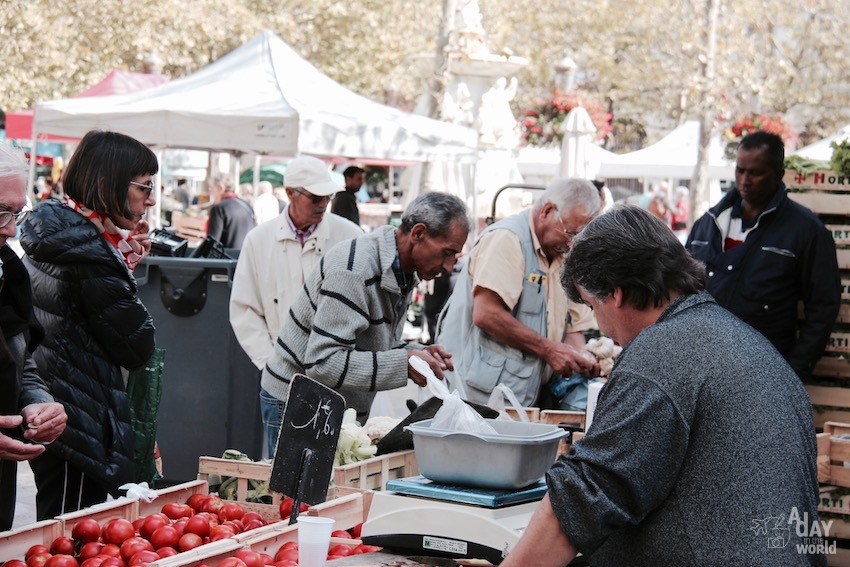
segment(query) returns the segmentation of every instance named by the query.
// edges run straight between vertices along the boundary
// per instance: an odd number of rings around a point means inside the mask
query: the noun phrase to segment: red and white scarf
[[[129,232],[118,228],[109,218],[108,216],[89,209],[69,198],[66,203],[76,211],[80,213],[95,225],[104,239],[119,251],[123,257],[128,268],[132,272],[144,256],[145,252],[142,246],[137,242],[129,237]]]

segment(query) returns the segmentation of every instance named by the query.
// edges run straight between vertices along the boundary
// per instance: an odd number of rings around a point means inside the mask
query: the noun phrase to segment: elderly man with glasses
[[[483,231],[470,253],[468,264],[463,269],[437,324],[436,341],[452,354],[456,371],[445,373],[450,384],[461,379],[468,400],[485,404],[497,384],[508,385],[524,406],[534,405],[552,373],[568,376],[576,374],[595,376],[599,370],[594,356],[583,350],[585,340],[582,332],[596,326],[592,314],[585,306],[568,302],[564,292],[557,283],[564,256],[573,238],[600,211],[601,203],[598,190],[588,181],[581,179],[557,179],[549,184],[532,208],[501,220]]]
[[[332,181],[327,167],[320,159],[302,155],[289,163],[285,175],[285,190],[290,202],[281,214],[249,232],[243,243],[235,273],[230,302],[230,321],[236,336],[242,347],[261,372],[274,351],[274,345],[291,305],[307,278],[326,251],[339,242],[357,237],[363,233],[357,225],[327,211],[331,197],[343,188]],[[283,402],[260,388],[261,411],[270,455],[274,451],[283,411]]]

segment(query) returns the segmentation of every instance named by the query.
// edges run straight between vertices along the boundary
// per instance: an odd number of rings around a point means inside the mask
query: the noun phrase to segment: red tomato
[[[297,547],[283,548],[279,549],[274,558],[276,562],[284,560],[289,560],[297,563],[299,554]]]
[[[135,529],[130,521],[124,519],[116,518],[107,522],[103,527],[101,535],[104,543],[111,543],[120,546],[125,541],[135,535]]]
[[[26,562],[18,559],[12,559],[3,563],[3,567],[26,567]]]
[[[201,537],[196,534],[188,533],[184,533],[180,538],[177,545],[177,549],[182,552],[190,550],[202,545],[203,541]]]
[[[109,557],[101,563],[101,567],[125,567],[125,562],[119,557]]]
[[[64,554],[57,554],[48,559],[44,567],[78,567],[78,563],[76,559],[72,555]]]
[[[84,560],[89,559],[101,554],[102,549],[104,548],[104,544],[96,541],[84,543],[81,547],[78,553],[80,560]]]
[[[26,561],[27,567],[43,567],[45,564],[53,555],[48,552],[46,553],[42,553],[31,555]]]
[[[54,539],[50,546],[49,552],[54,555],[61,554],[74,556],[74,543],[73,539],[66,537],[59,537]]]
[[[186,517],[186,518],[190,517],[194,514],[194,510],[189,506],[185,504],[168,503],[163,506],[162,511],[168,518],[175,520]]]
[[[171,524],[178,532],[182,536],[185,532],[185,528],[188,523],[189,518],[183,518]]]
[[[265,563],[259,553],[247,548],[243,548],[238,550],[234,553],[234,557],[242,560],[247,567],[264,567]]]
[[[43,545],[32,545],[27,551],[25,555],[25,560],[29,559],[31,556],[40,554],[49,553],[49,549]]]
[[[101,529],[99,523],[95,520],[91,518],[86,518],[79,521],[72,529],[72,538],[75,540],[85,542],[93,542],[97,541],[101,533]]]
[[[190,507],[197,512],[203,511],[202,510],[204,503],[210,499],[210,495],[206,494],[192,494],[187,500],[186,504]]]
[[[261,558],[263,559],[264,565],[273,565],[274,561],[273,557],[265,553],[260,553]],[[22,567],[24,566],[19,566]]]
[[[160,559],[160,557],[155,551],[149,550],[145,550],[137,553],[133,555],[129,562],[129,566],[138,565],[145,565],[151,563]]]
[[[218,518],[221,523],[228,520],[238,520],[244,516],[245,512],[243,508],[238,504],[230,502],[224,504],[218,511]]]
[[[184,533],[194,533],[204,538],[210,536],[210,524],[208,519],[200,515],[196,515],[188,519],[185,525]]]
[[[284,497],[281,501],[279,507],[279,512],[281,519],[289,519],[294,501],[289,497]],[[302,502],[299,507],[299,513],[307,511],[309,509],[309,505]]]
[[[298,547],[297,541],[288,541],[283,544],[280,549],[288,549],[293,548],[297,549]]]
[[[138,518],[135,520],[131,522],[136,532],[136,534],[139,534],[145,519],[143,516],[142,518]]]
[[[244,530],[245,532],[256,529],[262,527],[267,524],[259,520],[251,520],[244,523]]]
[[[225,504],[218,496],[214,495],[210,495],[209,499],[205,501],[202,507],[202,511],[217,514],[218,510]]]
[[[218,525],[210,528],[210,539],[219,535],[226,534],[225,537],[232,537],[236,534],[232,526]]]
[[[350,528],[349,532],[354,539],[360,539],[363,524],[362,522]]]
[[[170,525],[166,525],[159,528],[151,535],[150,542],[155,550],[156,549],[167,547],[176,547],[177,544],[181,536],[177,529]]]
[[[230,527],[235,533],[240,533],[244,531],[244,527],[240,520],[226,520],[221,525],[226,527]]]
[[[121,557],[126,562],[130,560],[134,555],[140,551],[153,551],[153,546],[151,542],[141,537],[131,537],[123,542],[120,548]]]
[[[331,533],[331,537],[350,539],[352,539],[352,537],[350,533],[344,530],[335,530]]]
[[[257,520],[261,522],[265,525],[266,523],[261,515],[256,512],[250,511],[245,513],[241,519],[242,522],[245,523],[253,520]]]
[[[139,530],[139,534],[146,539],[150,539],[153,533],[159,528],[171,524],[170,519],[163,514],[151,514],[144,518],[142,525]]]
[[[235,557],[229,557],[218,563],[219,567],[246,567],[246,564],[241,560]]]
[[[157,555],[161,558],[169,557],[178,554],[178,552],[175,548],[171,547],[164,547],[156,550]]]
[[[332,546],[329,550],[328,554],[330,555],[347,556],[351,554],[353,547],[343,544],[339,544]]]
[[[113,544],[106,544],[101,551],[99,555],[104,555],[114,557],[120,557],[120,546]]]
[[[99,567],[105,561],[106,557],[101,555],[94,557],[85,560],[81,563],[80,567]]]
[[[382,549],[381,547],[363,544],[360,544],[354,548],[351,552],[352,555],[369,553],[379,551]]]

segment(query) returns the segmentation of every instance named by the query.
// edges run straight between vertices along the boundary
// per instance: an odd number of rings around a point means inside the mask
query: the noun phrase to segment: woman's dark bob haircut
[[[131,180],[141,175],[148,174],[155,175],[158,171],[158,162],[156,156],[147,146],[128,136],[115,132],[95,131],[87,132],[63,171],[63,190],[68,196],[78,203],[101,214],[112,215],[128,218],[133,216],[128,205],[128,192]]]

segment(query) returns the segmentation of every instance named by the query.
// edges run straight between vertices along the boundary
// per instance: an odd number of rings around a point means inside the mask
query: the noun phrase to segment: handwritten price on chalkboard
[[[292,427],[295,429],[306,429],[311,427],[315,432],[315,438],[319,440],[320,434],[325,436],[334,435],[336,432],[331,422],[331,417],[333,413],[330,406],[330,400],[321,400],[314,414],[307,422],[300,425],[293,423]],[[325,423],[320,424],[321,420]]]

